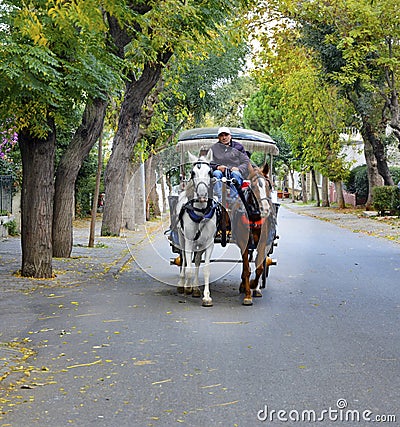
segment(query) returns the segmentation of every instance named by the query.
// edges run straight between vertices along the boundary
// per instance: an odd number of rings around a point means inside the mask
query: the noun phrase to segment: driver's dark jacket
[[[223,165],[228,167],[230,169],[237,166],[243,178],[246,178],[248,174],[249,163],[249,159],[244,149],[243,145],[233,140],[231,140],[230,144],[227,146],[222,143],[218,142],[214,144],[211,148],[213,155],[213,159],[210,164],[215,171],[219,165]]]

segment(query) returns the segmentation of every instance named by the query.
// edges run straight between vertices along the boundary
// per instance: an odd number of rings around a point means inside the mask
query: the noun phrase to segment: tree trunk
[[[369,210],[371,209],[373,203],[372,192],[372,188],[375,186],[383,186],[383,177],[379,174],[377,166],[377,161],[373,151],[373,148],[370,143],[366,138],[364,141],[364,153],[366,161],[367,167],[367,174],[368,178],[369,188],[368,196],[366,204],[366,209]]]
[[[107,106],[107,101],[98,99],[93,101],[88,101],[83,116],[82,122],[76,131],[74,136],[70,144],[62,156],[57,168],[55,184],[54,212],[53,221],[53,257],[68,257],[71,255],[73,240],[73,228],[75,184],[78,174],[84,160],[99,137],[103,128],[104,119]]]
[[[168,203],[167,202],[167,198],[165,188],[166,183],[165,180],[165,175],[163,174],[161,174],[160,179],[161,192],[162,202],[162,213],[164,213],[167,211],[167,207]],[[162,171],[163,169],[162,165],[160,165],[159,170]]]
[[[294,174],[294,170],[290,168],[289,171],[290,174],[292,187],[291,186],[292,194],[292,203],[295,203],[295,187]]]
[[[361,130],[361,134],[365,143],[366,139],[373,148],[373,152],[376,158],[376,163],[379,174],[381,175],[384,181],[384,185],[394,185],[393,180],[391,176],[387,162],[384,146],[374,130],[372,125],[368,117],[364,115],[362,118],[363,124]]]
[[[135,222],[137,224],[144,224],[146,220],[146,216],[145,201],[146,197],[145,192],[145,166],[143,162],[142,162],[135,171],[133,179],[134,184],[136,189],[134,210]]]
[[[303,173],[301,173],[301,177],[302,195],[302,199],[303,203],[308,203],[307,186],[306,175]]]
[[[131,162],[126,172],[126,179],[128,184],[123,204],[123,227],[129,230],[135,230],[138,224],[144,224],[146,220],[145,217],[145,187],[144,166],[143,162],[135,164]]]
[[[92,204],[91,218],[89,238],[88,247],[94,247],[95,229],[97,213],[97,209],[98,205],[100,190],[101,178],[103,157],[102,155],[103,137],[102,139],[103,134],[101,133],[99,138],[98,147],[98,163],[97,167],[95,189]]]
[[[160,77],[164,61],[167,62],[170,56],[166,54],[163,62],[155,65],[148,64],[144,69],[141,76],[137,81],[133,80],[127,83],[124,99],[122,105],[118,123],[118,129],[115,135],[111,155],[105,171],[105,202],[101,234],[104,236],[110,235],[119,236],[122,223],[122,209],[127,183],[125,183],[125,171],[130,161],[137,138],[142,105],[146,97],[158,81]]]
[[[154,61],[146,63],[139,78],[132,73],[127,77],[125,92],[118,121],[118,128],[114,138],[112,152],[105,171],[104,181],[105,187],[105,203],[104,207],[101,234],[119,236],[122,222],[123,203],[126,189],[128,184],[125,179],[127,166],[131,160],[133,149],[137,141],[142,106],[145,99],[160,79],[162,69],[174,53],[164,47]],[[113,42],[117,49],[117,56],[125,58],[125,47],[132,41],[132,37],[126,29],[121,27],[116,17],[109,15],[107,17]],[[150,10],[151,6],[139,4],[130,6],[140,14],[145,14]]]
[[[329,181],[327,177],[323,176],[322,179],[322,189],[321,193],[322,203],[322,207],[328,207],[330,206],[329,197]]]
[[[343,192],[343,186],[341,181],[337,181],[339,182],[335,182],[335,186],[336,194],[337,198],[338,208],[343,209],[345,208],[345,202]]]
[[[318,186],[317,184],[315,170],[313,169],[311,169],[312,183],[314,187],[316,198],[317,203],[317,207],[320,207],[320,196]]]
[[[24,131],[19,134],[18,139],[21,152],[23,173],[22,182],[21,209],[21,230],[22,264],[21,273],[23,277],[52,278],[52,226],[54,187],[54,172],[55,144],[56,140],[54,123],[49,118],[48,123],[51,129],[47,137],[42,139],[30,135],[29,131]]]
[[[386,82],[390,92],[384,95],[384,98],[389,109],[391,117],[389,123],[394,135],[398,142],[398,148],[400,151],[400,110],[398,92],[398,88],[397,75],[396,71],[392,70],[386,69]],[[387,38],[386,41],[388,45],[390,52],[393,53],[394,51],[394,44],[398,44],[395,38]]]
[[[399,101],[397,93],[397,90],[393,89],[391,93],[390,109],[391,113],[390,127],[392,128],[393,134],[396,138],[398,142],[398,148],[400,151],[400,112]]]
[[[155,217],[160,216],[159,199],[158,194],[156,190],[156,170],[157,160],[154,156],[150,156],[145,165],[146,165],[146,220],[150,220]]]

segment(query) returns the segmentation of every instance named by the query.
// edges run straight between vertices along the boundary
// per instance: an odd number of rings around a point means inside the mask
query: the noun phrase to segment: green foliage
[[[264,164],[265,160],[265,153],[259,152],[255,152],[251,153],[251,158],[250,156],[252,163],[260,167]]]
[[[79,172],[76,184],[75,197],[75,211],[77,216],[82,218],[91,213],[93,197],[95,190],[97,166],[97,144],[91,151],[85,160]],[[101,186],[100,193],[101,193],[105,190]]]
[[[384,215],[387,212],[391,214],[400,214],[400,189],[396,186],[381,186],[377,187],[373,187],[372,190],[373,200],[373,204],[374,208],[378,211],[380,215]]]
[[[350,171],[349,175],[345,181],[345,187],[346,191],[357,195],[357,203],[361,204],[367,200],[369,191],[369,186],[367,172],[367,165],[362,165],[354,168]],[[390,167],[389,169],[395,183],[400,182],[400,167]],[[389,190],[381,190],[386,194],[385,192]]]
[[[64,127],[70,113],[88,96],[103,97],[120,83],[120,74],[121,64],[117,57],[105,49],[105,26],[98,2],[94,0],[71,2],[45,2],[37,0],[28,4],[24,2],[2,1],[5,7],[0,17],[0,30],[2,39],[0,53],[0,93],[2,101],[0,108],[0,122],[5,121],[14,128],[17,133],[28,128],[30,133],[43,138],[49,130],[47,125],[50,115],[55,119],[57,127]]]
[[[376,136],[381,139],[385,138],[386,125],[390,122],[393,127],[398,128],[399,118],[397,109],[398,99],[398,86],[400,55],[400,16],[396,11],[399,3],[395,0],[370,1],[366,0],[348,0],[344,2],[317,2],[301,1],[295,4],[292,0],[283,0],[280,4],[282,13],[290,15],[293,22],[297,22],[302,35],[300,40],[311,49],[321,65],[321,77],[338,88],[342,96],[351,101],[358,117],[367,117],[376,130]]]
[[[389,169],[395,185],[398,185],[396,184],[400,183],[400,167],[390,167]]]
[[[243,111],[246,105],[246,101],[257,91],[258,87],[257,83],[251,76],[239,74],[244,70],[238,69],[238,76],[233,79],[227,84],[217,87],[215,91],[215,96],[214,105],[210,112],[212,115],[215,124],[222,124],[234,127],[244,127],[243,116]]]
[[[243,121],[246,127],[259,131],[267,133],[271,133],[282,125],[283,121],[282,114],[282,109],[279,108],[282,101],[282,94],[278,85],[268,82],[264,82],[259,90],[251,96],[247,104],[243,114]]]
[[[19,150],[17,146],[14,146],[7,154],[7,156],[3,158],[0,157],[0,175],[8,175],[12,177],[13,181],[13,196],[20,187],[22,182],[22,174],[21,159]]]
[[[12,236],[17,236],[19,235],[18,228],[17,224],[15,220],[11,220],[11,221],[4,223],[3,225],[7,230],[9,235]]]
[[[367,200],[369,190],[369,186],[367,172],[367,165],[362,165],[354,168],[350,171],[349,175],[345,181],[345,189],[349,192],[353,194],[357,194],[357,198],[363,199]]]
[[[172,61],[171,66],[165,74],[165,89],[162,99],[167,114],[172,111],[185,111],[187,116],[193,117],[194,125],[199,125],[205,116],[209,112],[226,118],[230,102],[237,88],[233,82],[236,82],[239,74],[244,69],[248,46],[244,43],[236,44],[235,40],[227,40],[225,35],[216,51],[215,44],[208,46],[202,46],[203,56],[193,56],[188,59],[179,55]],[[237,99],[235,106],[237,110]]]

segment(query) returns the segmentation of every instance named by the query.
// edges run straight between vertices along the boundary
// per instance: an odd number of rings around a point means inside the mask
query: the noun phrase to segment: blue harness
[[[182,229],[184,228],[183,223],[183,215],[186,211],[192,221],[199,224],[203,221],[211,219],[216,212],[218,216],[219,209],[218,204],[212,199],[208,199],[207,206],[204,208],[197,208],[193,206],[194,201],[192,200],[186,203],[181,209],[179,214],[179,218]],[[199,228],[194,239],[195,241],[200,237],[201,231]]]

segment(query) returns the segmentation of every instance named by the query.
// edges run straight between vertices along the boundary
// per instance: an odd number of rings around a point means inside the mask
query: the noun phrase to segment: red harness
[[[243,224],[244,224],[250,227],[251,228],[261,228],[264,223],[266,218],[264,217],[256,221],[250,221],[246,215],[247,214],[243,214],[241,218]]]

